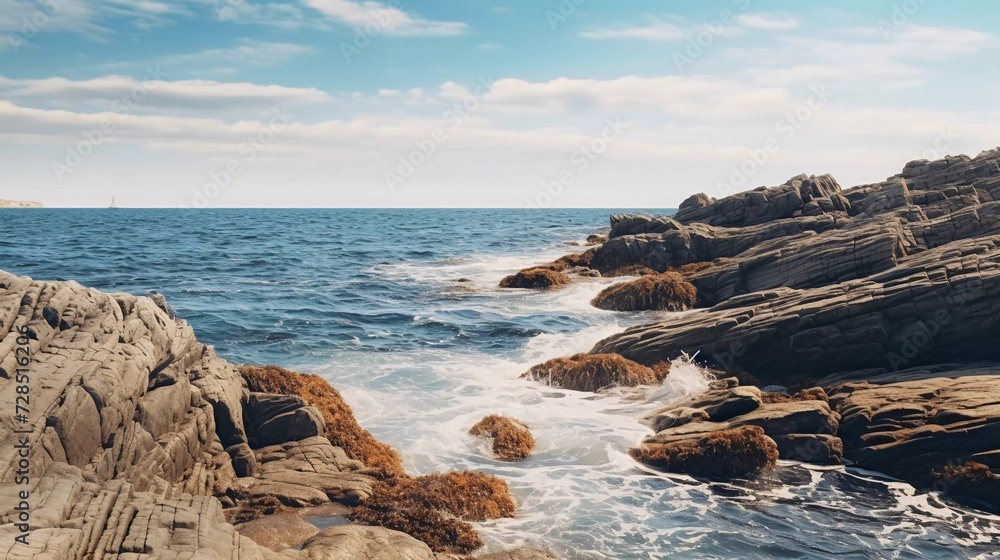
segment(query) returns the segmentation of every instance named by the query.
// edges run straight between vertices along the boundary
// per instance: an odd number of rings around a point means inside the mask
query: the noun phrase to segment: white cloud
[[[16,34],[24,41],[30,40],[23,33],[24,22],[28,21],[39,32],[69,31],[98,40],[105,40],[114,33],[103,23],[111,18],[127,20],[133,27],[142,30],[169,24],[174,16],[192,15],[186,0],[167,1],[151,0],[69,0],[54,2],[27,0],[0,0],[0,32]]]
[[[362,27],[372,24],[381,33],[400,36],[451,36],[464,34],[469,27],[464,23],[428,20],[418,16],[411,15],[397,8],[374,1],[355,2],[347,0],[303,0],[305,4],[332,19],[348,25]]]
[[[208,73],[212,74],[219,73],[229,74],[247,66],[270,66],[283,63],[294,57],[312,51],[310,47],[296,44],[265,42],[253,40],[246,40],[234,47],[211,49],[186,54],[170,55],[159,58],[157,62],[172,71]]]
[[[734,58],[739,57],[748,65],[747,74],[763,85],[783,86],[821,81],[868,85],[876,82],[881,89],[902,89],[914,87],[926,82],[926,62],[952,59],[976,54],[997,48],[1000,43],[995,35],[975,30],[945,27],[928,27],[911,24],[904,27],[887,41],[873,28],[856,28],[842,34],[850,37],[833,39],[815,36],[788,35],[780,37],[780,47],[739,51],[731,48],[725,52]]]
[[[314,88],[292,88],[275,85],[260,85],[249,83],[226,83],[202,80],[162,81],[153,79],[146,81],[124,76],[107,76],[83,80],[72,80],[60,77],[40,79],[12,79],[0,77],[0,96],[7,99],[18,99],[62,106],[68,103],[103,104],[109,105],[124,98],[132,99],[145,110],[156,108],[175,108],[193,111],[241,108],[253,108],[264,109],[279,105],[297,105],[329,101],[330,97],[326,93]]]
[[[487,106],[511,113],[536,114],[558,114],[590,111],[604,114],[618,112],[644,112],[694,118],[717,116],[732,118],[755,117],[776,112],[788,107],[793,101],[785,89],[770,87],[749,87],[730,80],[706,77],[665,76],[652,78],[628,76],[607,80],[561,78],[545,82],[534,82],[509,78],[496,81],[486,102]],[[471,93],[467,91],[457,91],[453,89],[448,97],[459,99]]]
[[[744,27],[755,29],[774,31],[795,29],[801,23],[795,18],[787,16],[782,17],[764,13],[750,13],[737,16],[737,23]]]
[[[669,22],[662,21],[657,18],[649,16],[649,25],[630,27],[604,28],[594,29],[582,32],[578,35],[584,38],[597,40],[616,39],[638,39],[668,42],[682,40],[688,37],[691,31]]]
[[[484,43],[477,45],[477,49],[488,51],[496,51],[503,47],[501,44],[495,43]]]
[[[214,11],[216,16],[220,21],[238,24],[244,24],[259,25],[288,30],[293,30],[303,28],[326,28],[325,24],[320,20],[309,15],[296,4],[267,2],[259,3],[252,3],[248,0],[218,0],[214,3]]]

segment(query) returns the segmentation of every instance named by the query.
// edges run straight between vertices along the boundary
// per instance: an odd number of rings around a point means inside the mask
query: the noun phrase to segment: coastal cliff
[[[514,506],[503,482],[474,472],[411,478],[402,473],[396,455],[357,426],[349,409],[323,380],[277,369],[242,370],[216,356],[212,348],[199,342],[189,324],[175,318],[162,296],[145,297],[105,293],[70,282],[46,282],[0,273],[0,556],[9,559],[180,558],[271,559],[380,559],[439,560],[456,556],[434,552],[478,548],[478,536],[462,519],[482,520],[510,514]],[[450,531],[460,531],[466,548],[428,538],[433,546],[403,532],[380,527],[337,523],[324,531],[302,520],[310,514],[344,519],[361,503],[417,524],[431,518]],[[373,496],[399,486],[435,498],[433,484],[457,480],[481,494],[462,503],[465,508],[490,506],[480,488],[489,488],[489,499],[506,504],[503,512],[452,512],[445,500],[434,510],[405,511],[405,504],[373,502]],[[502,558],[551,559],[542,552],[519,549]],[[266,383],[303,387],[300,395],[267,390]],[[437,540],[436,525],[418,529]],[[452,484],[445,491],[461,496]]]
[[[646,367],[690,355],[720,378],[708,393],[666,407],[648,419],[655,432],[633,454],[642,461],[670,470],[699,474],[687,458],[719,434],[734,434],[746,427],[759,427],[776,444],[781,458],[828,464],[849,463],[892,475],[994,513],[1000,511],[1000,347],[995,343],[1000,331],[1000,152],[1000,148],[977,155],[909,162],[900,173],[882,182],[843,190],[832,177],[800,175],[777,187],[763,187],[717,200],[703,193],[689,197],[674,216],[612,215],[609,240],[587,253],[587,268],[608,276],[624,270],[647,275],[678,274],[696,290],[696,311],[637,326],[599,342],[591,352],[596,355],[616,355]],[[744,446],[726,459],[738,462],[753,451]]]
[[[18,201],[6,200],[0,199],[0,208],[42,208],[43,206],[40,202],[27,201]]]

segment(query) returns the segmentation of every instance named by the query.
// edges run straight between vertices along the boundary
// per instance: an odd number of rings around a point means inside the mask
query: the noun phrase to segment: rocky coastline
[[[43,204],[39,202],[29,201],[17,201],[0,199],[0,208],[42,208]]]
[[[674,216],[612,215],[609,235],[592,235],[586,251],[506,277],[503,289],[553,290],[600,277],[620,277],[591,303],[608,312],[649,312],[651,321],[601,341],[590,352],[551,360],[524,372],[524,381],[583,391],[655,386],[671,376],[671,363],[691,359],[714,375],[707,392],[664,403],[644,420],[652,434],[630,451],[634,459],[656,469],[712,480],[762,477],[781,460],[860,467],[887,474],[984,511],[1000,512],[1000,350],[992,343],[1000,328],[1000,148],[982,154],[908,163],[901,173],[882,182],[843,190],[831,176],[796,176],[784,184],[715,199],[701,193],[686,199]],[[516,515],[517,505],[502,479],[468,470],[411,477],[398,454],[360,427],[338,392],[325,379],[272,366],[239,366],[220,359],[158,295],[107,294],[69,281],[39,281],[0,272],[0,554],[9,559],[260,559],[552,560],[550,553],[526,548],[483,555],[475,523]],[[529,426],[514,418],[487,415],[469,433],[488,439],[499,461],[523,461],[536,446]]]
[[[617,297],[600,297],[593,304],[620,311],[696,309],[689,313],[667,316],[600,341],[590,353],[626,361],[620,372],[691,356],[716,375],[712,390],[682,402],[670,403],[646,420],[655,433],[632,452],[635,458],[657,468],[709,478],[755,477],[776,461],[768,450],[775,445],[779,458],[828,465],[846,464],[881,472],[988,512],[1000,513],[1000,351],[994,342],[1000,333],[1000,148],[974,156],[950,156],[937,161],[915,160],[886,181],[843,189],[830,175],[794,177],[781,186],[760,188],[719,199],[701,193],[684,200],[675,216],[612,215],[609,239],[589,250],[534,269],[563,271],[579,281],[595,275],[640,277],[611,287]]]
[[[516,505],[503,480],[477,472],[453,472],[413,478],[404,471],[398,454],[357,425],[350,408],[324,379],[272,367],[238,367],[219,358],[210,347],[199,342],[189,324],[174,317],[164,298],[103,293],[72,282],[44,282],[0,272],[0,556],[7,559],[179,559],[183,558],[341,560],[371,559],[444,560],[467,558],[483,544],[471,523],[513,515]],[[545,560],[553,557],[542,551],[521,549],[474,557],[497,560]]]

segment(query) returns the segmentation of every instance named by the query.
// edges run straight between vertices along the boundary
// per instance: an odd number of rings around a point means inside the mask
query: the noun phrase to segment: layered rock
[[[657,433],[643,441],[646,446],[666,445],[678,442],[704,439],[713,433],[752,426],[760,428],[775,444],[778,456],[782,459],[828,464],[840,464],[843,452],[843,444],[837,436],[840,423],[840,415],[832,410],[822,389],[817,389],[817,398],[794,397],[776,398],[772,395],[763,394],[758,388],[750,386],[735,386],[736,380],[726,386],[673,403],[648,418]]]
[[[673,218],[681,224],[700,223],[728,227],[737,227],[754,225],[785,218],[814,215],[836,211],[847,212],[850,208],[850,203],[840,195],[840,185],[829,175],[807,177],[799,174],[780,186],[769,188],[764,187],[715,200],[703,194],[696,195],[683,201]]]
[[[399,457],[361,430],[334,390],[318,378],[265,368],[253,393],[238,369],[197,341],[189,325],[174,318],[163,299],[104,293],[69,282],[41,282],[0,272],[0,555],[9,559],[174,558],[280,559],[311,558],[435,558],[428,545],[404,533],[381,527],[351,527],[314,533],[302,522],[290,524],[287,534],[264,530],[267,516],[245,530],[267,544],[259,545],[232,525],[293,508],[354,506],[372,498],[380,478],[406,475],[392,472]],[[263,386],[278,372],[287,395]],[[344,447],[333,445],[328,435],[333,429]],[[375,462],[375,468],[349,455],[347,451]],[[311,539],[297,550],[294,535]]]
[[[987,509],[999,511],[1000,449],[1000,347],[993,343],[1000,330],[1000,148],[979,155],[911,162],[887,181],[839,191],[832,181],[805,180],[716,200],[700,195],[687,200],[672,218],[613,216],[613,237],[595,252],[591,265],[601,270],[640,265],[663,271],[703,262],[685,273],[697,288],[702,311],[635,327],[595,345],[592,354],[614,353],[647,366],[688,354],[713,367],[764,384],[808,387],[819,384],[830,394],[828,404],[816,388],[794,396],[755,393],[747,387],[702,395],[702,401],[677,403],[650,420],[658,433],[647,440],[646,446],[704,439],[711,433],[757,425],[775,441],[783,458],[835,464],[842,455],[860,466],[883,471]]]

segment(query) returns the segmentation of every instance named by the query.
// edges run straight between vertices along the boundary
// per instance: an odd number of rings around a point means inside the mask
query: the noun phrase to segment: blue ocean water
[[[492,549],[527,543],[549,548],[565,558],[949,558],[994,557],[1000,537],[1000,518],[966,510],[873,473],[784,463],[778,472],[752,484],[712,484],[649,472],[629,459],[626,451],[650,432],[638,420],[653,406],[632,392],[599,396],[555,389],[517,378],[526,368],[550,358],[588,350],[597,340],[657,315],[612,313],[591,308],[589,300],[615,279],[586,280],[552,294],[502,290],[495,286],[505,274],[585,248],[573,245],[608,223],[609,210],[43,210],[0,210],[0,269],[36,278],[72,280],[107,291],[161,292],[204,341],[230,361],[279,365],[323,375],[344,393],[364,426],[402,452],[408,469],[417,474],[459,468],[485,470],[508,480],[519,502],[518,518],[481,524],[480,529]],[[539,443],[536,454],[521,464],[494,462],[466,430],[489,413],[511,414],[529,423]],[[697,367],[678,366],[658,394],[678,396],[704,388],[705,378]]]

